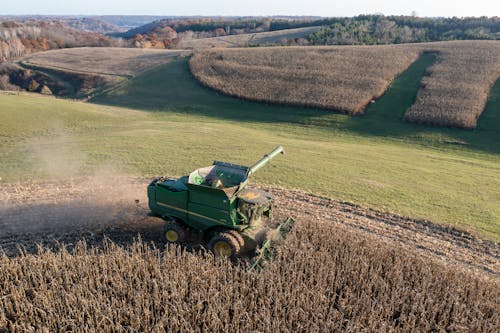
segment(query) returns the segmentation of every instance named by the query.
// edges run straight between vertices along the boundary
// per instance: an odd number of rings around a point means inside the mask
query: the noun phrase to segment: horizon
[[[209,3],[197,0],[187,0],[181,3],[165,3],[160,0],[145,0],[141,1],[127,0],[110,0],[105,2],[96,0],[88,0],[84,2],[68,2],[60,0],[46,0],[42,3],[34,0],[26,0],[16,3],[4,3],[0,12],[0,16],[151,16],[174,17],[272,17],[276,16],[319,17],[352,17],[360,15],[369,15],[382,14],[386,16],[409,16],[446,18],[455,17],[500,17],[500,2],[495,2],[488,0],[478,0],[466,3],[447,0],[437,2],[433,0],[422,0],[416,3],[412,1],[382,0],[376,3],[370,0],[354,0],[347,3],[335,3],[325,0],[311,0],[307,2],[292,0],[279,0],[271,2],[264,0],[255,0],[251,3],[226,0],[216,0]]]
[[[308,18],[317,19],[340,18],[352,18],[365,15],[370,16],[379,16],[390,17],[395,16],[437,19],[446,19],[457,18],[461,19],[474,18],[480,18],[485,17],[489,19],[496,18],[500,18],[500,16],[495,15],[489,16],[484,15],[478,16],[425,16],[416,14],[395,14],[373,13],[361,13],[356,15],[332,16],[308,15],[282,15],[278,14],[274,15],[195,15],[197,14],[189,15],[166,15],[144,14],[0,14],[0,17],[73,17],[78,18],[101,17],[111,17],[115,16],[120,17],[145,17],[178,18],[281,18],[279,17],[288,18]]]

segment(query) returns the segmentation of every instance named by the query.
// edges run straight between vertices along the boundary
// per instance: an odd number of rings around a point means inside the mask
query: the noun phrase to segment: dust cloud
[[[55,136],[38,141],[32,141],[24,146],[24,151],[34,175],[28,175],[17,184],[0,184],[0,248],[11,250],[19,244],[32,248],[37,247],[35,243],[46,244],[50,239],[63,242],[81,239],[95,239],[119,230],[127,230],[136,236],[141,227],[141,223],[148,214],[146,186],[149,180],[135,178],[119,170],[118,163],[114,161],[108,161],[97,166],[92,164],[89,171],[89,158],[78,145],[77,141],[60,129]],[[44,181],[33,179],[37,175],[43,175]]]
[[[147,181],[122,176],[101,174],[97,176],[66,180],[5,185],[0,187],[2,193],[0,209],[0,247],[9,252],[15,252],[19,243],[30,250],[34,250],[37,244],[48,245],[58,242],[67,244],[83,240],[99,242],[103,237],[108,236],[118,242],[123,240],[130,241],[140,234],[147,233],[157,241],[162,233],[158,230],[153,234],[154,227],[148,221],[148,212],[146,190]]]

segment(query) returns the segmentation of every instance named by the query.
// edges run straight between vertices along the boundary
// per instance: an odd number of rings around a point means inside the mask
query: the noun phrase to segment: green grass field
[[[138,176],[181,175],[201,166],[208,165],[215,159],[248,165],[279,143],[285,147],[287,154],[274,160],[271,166],[260,171],[254,179],[258,182],[296,188],[382,210],[451,225],[496,241],[500,240],[500,121],[500,82],[494,88],[487,108],[476,131],[434,128],[403,123],[400,119],[406,109],[414,100],[421,76],[434,59],[431,54],[422,58],[394,82],[386,94],[370,108],[365,116],[353,117],[325,111],[251,103],[220,95],[199,85],[190,75],[185,58],[145,73],[96,100],[94,105],[41,97],[0,95],[0,177],[7,182],[22,180],[97,173],[106,168]]]

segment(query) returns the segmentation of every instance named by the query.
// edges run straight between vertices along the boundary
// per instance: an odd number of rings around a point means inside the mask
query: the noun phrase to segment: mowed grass
[[[202,87],[190,75],[186,59],[182,59],[139,76],[105,96],[101,96],[96,102],[155,112],[142,112],[110,106],[85,104],[47,98],[0,95],[0,119],[10,119],[8,125],[0,126],[0,177],[7,181],[98,173],[105,168],[138,176],[183,175],[200,166],[209,165],[215,159],[249,165],[279,143],[285,147],[287,155],[278,157],[254,177],[257,182],[299,189],[374,208],[454,226],[496,241],[500,241],[500,159],[495,131],[442,130],[403,123],[400,119],[404,113],[400,106],[412,103],[418,89],[419,77],[433,60],[423,58],[415,64],[393,84],[385,96],[376,103],[369,117],[357,118],[311,109],[293,108],[251,103],[220,95]],[[498,109],[498,96],[490,100],[488,115]],[[30,130],[17,131],[11,129],[24,127]]]

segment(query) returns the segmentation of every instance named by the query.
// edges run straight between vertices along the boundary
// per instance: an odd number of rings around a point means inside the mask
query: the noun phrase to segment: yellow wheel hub
[[[216,256],[226,257],[230,257],[232,255],[232,251],[231,247],[227,242],[223,241],[218,241],[214,246],[214,252]]]
[[[173,230],[168,230],[166,233],[166,237],[167,241],[172,242],[172,243],[178,241],[179,237],[177,231]]]

